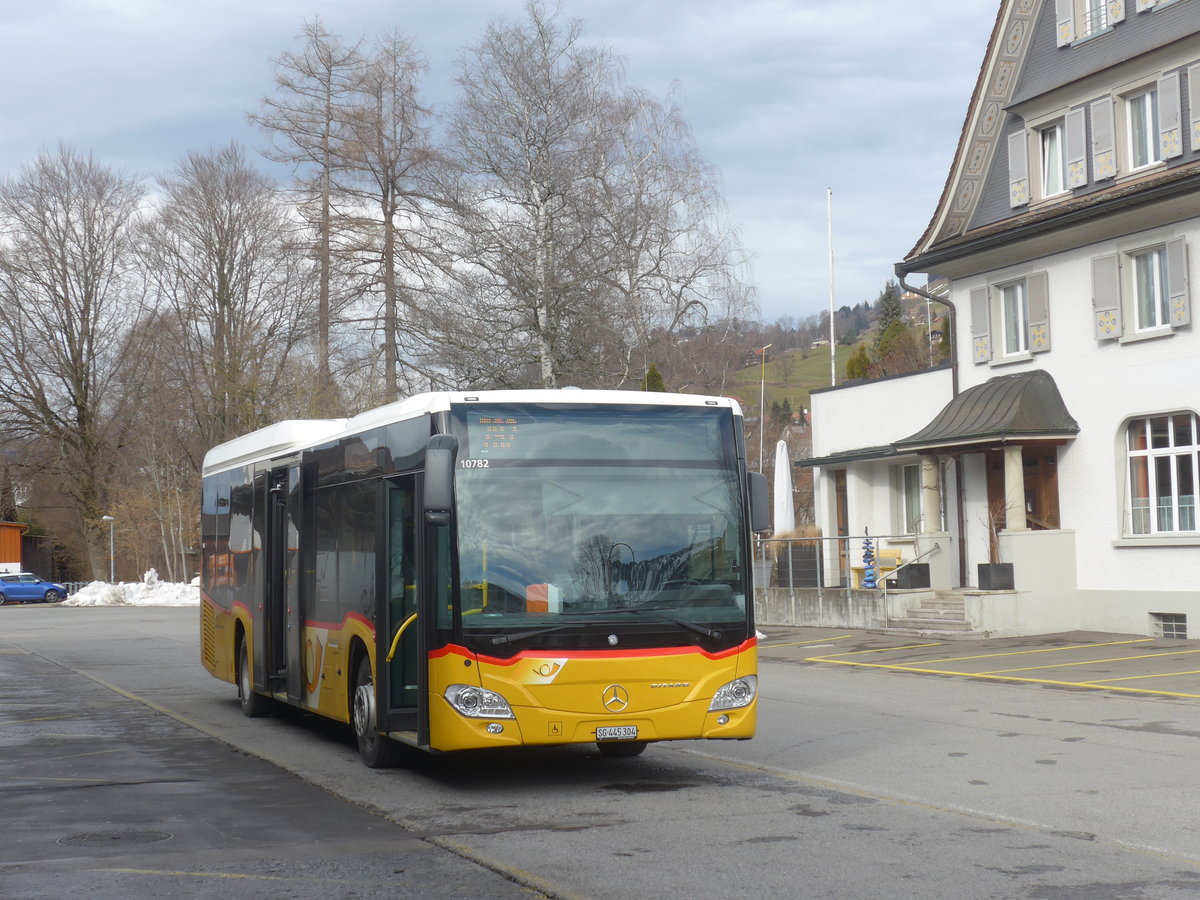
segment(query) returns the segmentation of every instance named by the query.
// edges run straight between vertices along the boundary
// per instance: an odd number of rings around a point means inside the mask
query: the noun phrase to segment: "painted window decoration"
[[[1051,349],[1049,311],[1048,272],[1037,272],[1024,277],[970,291],[972,358],[976,364],[1010,362],[1027,358],[1031,354],[1046,352]]]
[[[1200,438],[1197,414],[1187,411],[1135,419],[1127,427],[1129,530],[1133,535],[1147,535],[1197,532],[1196,491],[1200,478]]]
[[[1129,340],[1169,335],[1175,329],[1190,324],[1190,292],[1188,278],[1187,247],[1184,238],[1174,238],[1163,243],[1140,247],[1121,253],[1106,254],[1092,259],[1092,288],[1094,336],[1096,340]]]
[[[1077,39],[1083,39],[1102,32],[1115,24],[1124,20],[1126,0],[1055,0],[1056,26],[1056,42],[1059,47],[1068,46]],[[1137,0],[1139,6],[1148,0]]]

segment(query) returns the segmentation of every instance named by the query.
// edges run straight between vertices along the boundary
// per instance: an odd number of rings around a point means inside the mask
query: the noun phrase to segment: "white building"
[[[1003,0],[943,194],[925,234],[896,270],[908,290],[935,273],[948,279],[956,362],[943,368],[875,382],[857,382],[813,394],[814,460],[818,519],[825,535],[906,534],[886,543],[930,563],[932,588],[965,598],[964,614],[972,630],[995,634],[1026,634],[1078,629],[1200,637],[1200,528],[1195,505],[1200,469],[1200,341],[1192,321],[1192,292],[1200,267],[1200,0]],[[979,563],[988,563],[992,549],[1012,568],[1013,590],[980,591]],[[989,523],[997,524],[998,546],[989,541]]]

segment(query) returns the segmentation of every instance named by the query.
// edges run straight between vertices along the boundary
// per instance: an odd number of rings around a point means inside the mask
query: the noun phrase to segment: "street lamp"
[[[763,464],[764,452],[763,448],[765,425],[765,367],[766,351],[774,344],[767,344],[758,351],[761,356],[760,389],[760,414],[759,419],[760,441],[760,473],[764,472],[764,462]]]
[[[110,515],[105,515],[101,519],[109,524],[110,540],[110,583],[115,584],[115,566],[114,543],[114,517]]]

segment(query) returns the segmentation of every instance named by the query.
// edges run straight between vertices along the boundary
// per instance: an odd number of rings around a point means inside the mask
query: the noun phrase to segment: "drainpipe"
[[[894,270],[902,289],[944,306],[948,309],[947,319],[950,330],[950,352],[952,380],[952,398],[957,397],[959,390],[959,381],[956,326],[957,322],[956,308],[948,298],[938,297],[925,290],[910,285],[904,280],[908,270],[902,269],[902,264],[896,263]],[[958,557],[960,572],[960,583],[965,586],[969,584],[966,555],[965,536],[964,486],[962,476],[961,459],[955,464],[957,522],[959,539],[958,544]]]
[[[902,269],[901,264],[897,263],[895,267],[895,273],[902,289],[944,306],[948,308],[948,322],[950,330],[950,353],[952,377],[952,398],[957,396],[959,392],[957,347],[956,332],[957,320],[956,307],[949,299],[936,296],[927,291],[908,284],[905,280],[906,271]]]

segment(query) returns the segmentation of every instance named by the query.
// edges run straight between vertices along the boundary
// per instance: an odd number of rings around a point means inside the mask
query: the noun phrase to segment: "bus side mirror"
[[[423,498],[423,506],[426,522],[432,525],[446,525],[450,523],[454,502],[454,476],[458,446],[457,439],[451,435],[441,434],[432,436],[427,446]]]
[[[767,477],[763,473],[748,472],[747,477],[750,511],[750,526],[752,531],[757,533],[766,531],[770,529],[770,514],[769,484]]]

